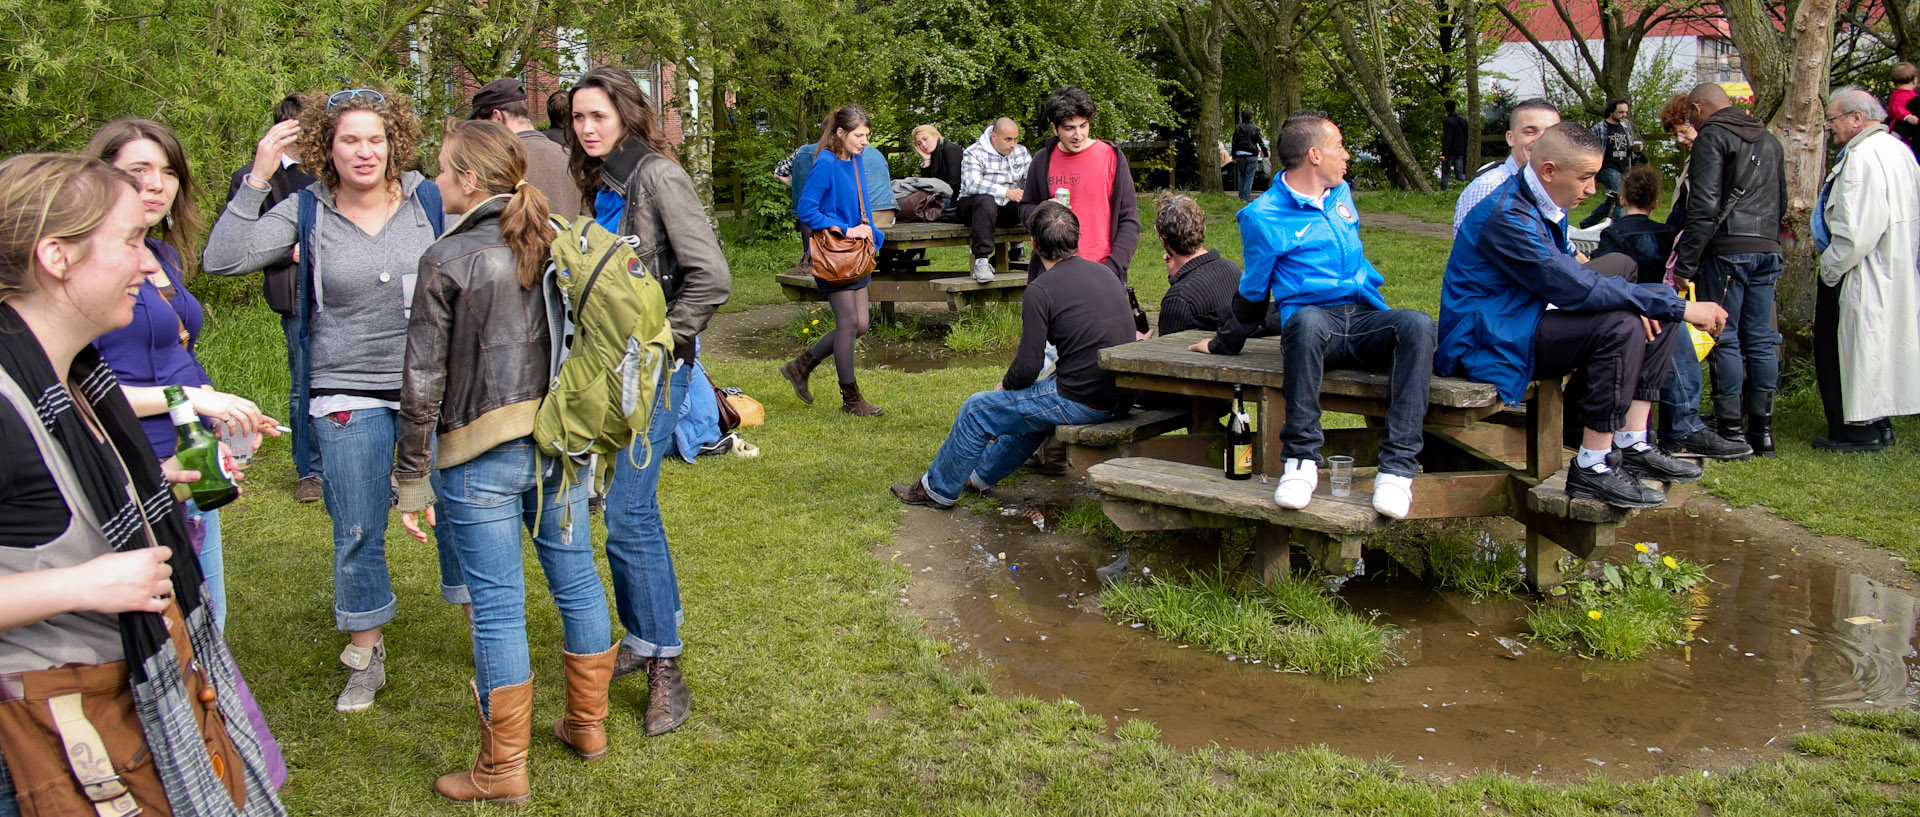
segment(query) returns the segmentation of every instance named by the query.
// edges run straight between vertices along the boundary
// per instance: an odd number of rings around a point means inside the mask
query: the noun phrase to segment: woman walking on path
[[[521,540],[523,526],[532,538],[563,625],[567,712],[552,731],[589,760],[604,756],[607,691],[615,657],[605,595],[595,566],[581,467],[540,454],[532,440],[533,420],[560,352],[561,296],[551,281],[542,279],[554,233],[545,196],[526,180],[526,154],[517,135],[492,121],[449,122],[439,156],[438,185],[447,214],[459,218],[423,255],[408,330],[396,474],[403,525],[417,540],[426,541],[418,516],[435,519],[429,467],[454,488],[443,497],[439,512],[454,529],[459,559],[473,602],[474,689],[480,713],[481,748],[472,770],[441,776],[435,790],[450,800],[519,803],[530,798],[526,759],[529,750],[532,698]]]
[[[796,205],[797,216],[810,230],[838,230],[851,239],[871,238],[877,255],[885,235],[871,224],[860,182],[860,155],[868,144],[872,124],[865,109],[855,103],[838,109],[826,122],[817,157]],[[857,383],[855,341],[869,329],[869,275],[847,284],[827,284],[816,279],[816,288],[826,294],[835,318],[835,329],[779,370],[804,403],[813,403],[808,381],[815,367],[832,355],[843,401],[842,411],[859,416],[880,416],[884,410],[864,400]]]
[[[323,495],[333,528],[335,627],[351,636],[339,658],[351,671],[335,706],[339,712],[369,709],[386,678],[382,629],[396,614],[385,549],[410,294],[422,252],[435,240],[443,217],[438,189],[419,173],[401,170],[413,160],[420,129],[406,101],[369,88],[338,91],[307,106],[299,119],[275,124],[260,141],[251,171],[214,226],[203,262],[212,275],[238,275],[291,259],[300,265],[296,286],[297,333],[307,349],[306,366],[294,379],[295,405],[305,405],[326,470]],[[282,152],[297,141],[299,154],[319,181],[262,214],[259,205],[268,192],[265,177],[278,167]],[[447,528],[436,527],[443,598],[458,605],[469,602]]]
[[[143,241],[162,269],[142,282],[130,325],[105,334],[93,343],[116,375],[141,424],[156,460],[168,459],[174,452],[178,436],[163,392],[166,385],[183,385],[195,412],[249,436],[257,433],[278,436],[277,422],[263,414],[253,401],[215,390],[195,351],[205,317],[201,304],[185,287],[186,274],[198,264],[195,248],[202,223],[195,204],[192,175],[178,137],[165,125],[148,119],[124,118],[107,123],[91,138],[82,152],[128,173],[135,180],[149,234]],[[189,537],[200,537],[198,555],[215,621],[224,633],[227,615],[219,511],[201,511],[188,499],[185,508]]]
[[[697,337],[730,293],[730,271],[690,180],[659,128],[657,117],[628,71],[603,65],[585,73],[572,91],[571,170],[584,196],[582,208],[615,235],[632,237],[638,254],[662,283],[675,345],[672,367],[663,370],[646,439],[615,455],[615,472],[605,503],[606,546],[615,592],[615,607],[625,630],[613,672],[614,679],[645,669],[649,690],[644,732],[649,736],[664,734],[686,721],[691,698],[677,662],[683,648],[678,629],[685,618],[657,497],[661,461],[675,426],[675,413],[664,409],[685,399],[697,350]]]
[[[284,815],[272,777],[285,773],[262,750],[269,737],[245,712],[246,693],[202,593],[204,584],[167,483],[197,480],[194,471],[163,473],[116,378],[91,343],[131,322],[140,289],[163,270],[143,241],[150,229],[145,206],[130,177],[94,158],[35,153],[0,162],[0,284],[0,519],[0,670],[10,681],[0,708],[0,743],[20,799],[46,813]],[[75,777],[90,752],[107,770],[83,789]],[[14,805],[6,773],[0,771],[0,812]]]

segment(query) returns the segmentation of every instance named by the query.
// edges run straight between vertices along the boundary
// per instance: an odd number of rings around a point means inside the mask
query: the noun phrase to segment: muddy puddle
[[[1830,729],[1829,707],[1904,706],[1920,695],[1920,658],[1916,658],[1917,602],[1905,573],[1884,556],[1840,540],[1822,540],[1754,510],[1734,510],[1711,498],[1697,498],[1685,510],[1644,514],[1621,529],[1620,542],[1653,541],[1669,552],[1711,565],[1710,605],[1692,647],[1625,664],[1588,659],[1522,643],[1524,606],[1515,600],[1473,604],[1460,595],[1435,593],[1380,552],[1367,551],[1366,572],[1340,586],[1342,599],[1401,631],[1396,649],[1406,662],[1370,679],[1330,680],[1281,672],[1166,641],[1088,610],[1104,574],[1214,569],[1221,549],[1199,535],[1189,545],[1125,552],[1105,543],[1046,530],[1072,498],[1064,481],[1031,480],[996,497],[1005,514],[913,509],[896,542],[875,550],[880,557],[911,567],[914,578],[902,601],[927,616],[934,633],[955,645],[955,660],[989,666],[998,693],[1072,699],[1115,726],[1131,718],[1152,722],[1175,747],[1217,746],[1260,753],[1320,744],[1360,757],[1390,757],[1413,773],[1441,779],[1487,769],[1556,782],[1584,777],[1637,778],[1666,773],[1711,773],[1788,753],[1795,733]]]
[[[946,368],[970,367],[1005,368],[1013,355],[1011,349],[976,353],[960,353],[947,348],[937,339],[905,341],[876,340],[870,335],[861,339],[856,363],[860,369],[887,369],[906,372],[918,372]],[[747,358],[773,361],[791,359],[805,346],[802,342],[781,334],[766,333],[733,339],[728,345],[728,354]]]

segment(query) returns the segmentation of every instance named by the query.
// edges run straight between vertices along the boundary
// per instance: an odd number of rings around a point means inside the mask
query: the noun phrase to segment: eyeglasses
[[[1825,123],[1830,125],[1837,119],[1858,113],[1862,113],[1859,111],[1847,111],[1841,113],[1826,117],[1824,121]]]
[[[329,108],[347,103],[357,97],[363,97],[375,103],[386,103],[385,97],[377,90],[364,88],[343,90],[331,94],[327,99],[327,104]]]

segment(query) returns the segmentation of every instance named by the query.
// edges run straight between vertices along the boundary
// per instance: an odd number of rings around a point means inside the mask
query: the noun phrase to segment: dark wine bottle
[[[1233,388],[1233,402],[1227,425],[1224,471],[1226,478],[1233,480],[1245,480],[1251,478],[1253,471],[1253,439],[1250,419],[1245,408],[1241,385],[1235,384]]]
[[[1151,331],[1147,315],[1139,304],[1133,286],[1127,286],[1126,290],[1137,333],[1144,335]]]
[[[168,385],[164,390],[171,418],[176,425],[177,439],[175,455],[183,469],[199,471],[200,479],[187,486],[199,511],[210,511],[232,502],[240,494],[220,452],[218,438],[200,422],[180,385]]]

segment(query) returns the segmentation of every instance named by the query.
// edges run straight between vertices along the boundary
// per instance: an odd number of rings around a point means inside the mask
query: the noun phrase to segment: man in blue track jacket
[[[1577,263],[1566,250],[1567,213],[1593,192],[1602,160],[1602,143],[1589,130],[1563,122],[1539,137],[1527,167],[1474,207],[1458,230],[1444,277],[1435,370],[1441,375],[1466,377],[1496,386],[1505,403],[1519,403],[1530,381],[1575,375],[1567,390],[1567,410],[1578,419],[1583,434],[1580,451],[1567,476],[1568,493],[1621,507],[1644,508],[1665,504],[1664,493],[1644,485],[1638,476],[1681,482],[1699,479],[1700,467],[1667,455],[1647,439],[1649,413],[1672,359],[1672,343],[1685,335],[1671,322],[1683,320],[1714,334],[1725,325],[1726,311],[1711,302],[1686,302],[1670,291],[1639,287],[1624,277],[1613,277]]]
[[[1305,508],[1316,489],[1322,435],[1320,389],[1326,366],[1390,371],[1389,405],[1372,502],[1377,512],[1398,520],[1408,514],[1429,393],[1434,330],[1431,316],[1414,309],[1389,309],[1379,290],[1384,278],[1362,254],[1358,215],[1345,174],[1349,157],[1338,128],[1319,111],[1293,113],[1282,126],[1278,150],[1284,171],[1265,194],[1237,214],[1247,263],[1233,300],[1233,319],[1212,338],[1189,347],[1194,352],[1236,355],[1263,322],[1270,297],[1282,326],[1286,415],[1281,435],[1285,468],[1275,492],[1276,503],[1285,508]]]

